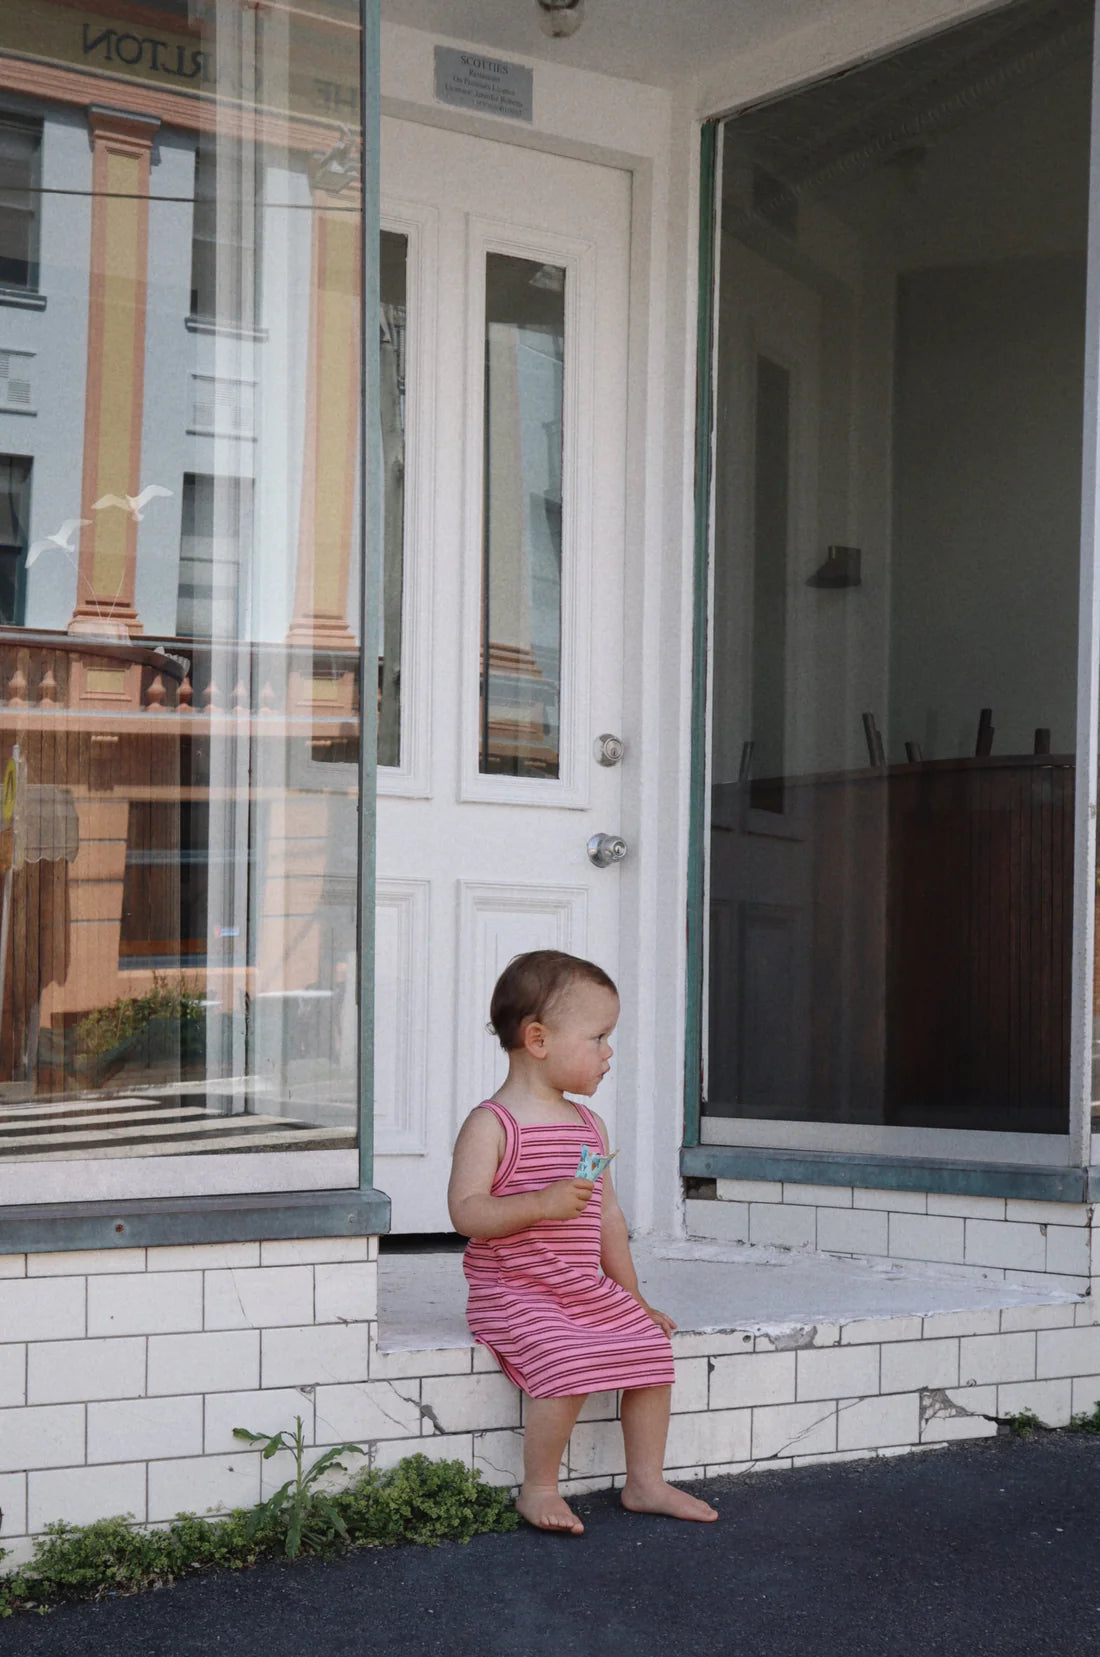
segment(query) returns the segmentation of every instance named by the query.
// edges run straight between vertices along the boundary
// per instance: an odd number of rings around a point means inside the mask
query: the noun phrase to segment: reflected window
[[[38,288],[39,197],[42,126],[40,122],[19,121],[0,115],[0,286],[32,291]]]
[[[232,638],[238,635],[242,597],[242,562],[247,569],[247,554],[252,538],[252,480],[185,473],[182,492],[182,525],[178,588],[176,631],[179,636],[199,639]]]
[[[554,779],[559,775],[562,542],[562,470],[566,271],[557,266],[491,252],[487,257],[484,405],[484,507],[480,769],[484,773]]]
[[[130,803],[122,904],[120,967],[166,970],[186,966],[206,966],[210,844],[209,806],[203,801],[160,802],[135,800]]]
[[[0,624],[22,624],[25,600],[25,567],[28,548],[28,532],[32,462],[30,458],[0,455]]]
[[[195,160],[191,258],[191,317],[246,328],[259,324],[263,171],[256,159],[249,165],[250,152],[243,146],[203,134],[199,139]]]

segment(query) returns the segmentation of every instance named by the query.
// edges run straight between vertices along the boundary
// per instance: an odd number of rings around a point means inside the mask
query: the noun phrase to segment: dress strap
[[[505,1182],[513,1171],[519,1156],[519,1126],[511,1112],[494,1100],[483,1100],[477,1108],[483,1108],[492,1112],[497,1118],[505,1132],[505,1149],[493,1182],[493,1189]]]
[[[593,1149],[601,1148],[604,1153],[610,1148],[604,1142],[604,1138],[598,1122],[597,1122],[593,1113],[586,1105],[575,1099],[570,1100],[580,1113],[587,1127],[596,1138],[596,1145]]]

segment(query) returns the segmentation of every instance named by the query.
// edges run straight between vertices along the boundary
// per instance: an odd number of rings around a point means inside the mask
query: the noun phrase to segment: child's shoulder
[[[494,1108],[495,1101],[484,1101],[470,1109],[462,1124],[460,1132],[462,1136],[491,1139],[503,1145],[506,1137],[503,1116]]]

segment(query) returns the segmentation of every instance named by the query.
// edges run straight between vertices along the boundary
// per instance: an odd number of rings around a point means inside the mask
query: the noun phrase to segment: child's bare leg
[[[666,1483],[663,1473],[664,1455],[670,1416],[671,1388],[666,1385],[626,1390],[622,1396],[621,1415],[627,1473],[621,1497],[622,1505],[631,1511],[655,1513],[682,1519],[709,1522],[718,1518],[716,1510],[705,1502]]]
[[[518,1512],[537,1528],[580,1534],[585,1527],[560,1495],[558,1487],[560,1466],[567,1442],[584,1399],[583,1395],[569,1397],[525,1399],[524,1479],[516,1504]]]

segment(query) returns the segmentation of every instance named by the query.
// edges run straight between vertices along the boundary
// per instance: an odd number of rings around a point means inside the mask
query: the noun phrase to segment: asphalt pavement
[[[158,1592],[0,1621],[0,1653],[31,1657],[178,1657],[225,1652],[247,1657],[666,1657],[1065,1657],[1100,1657],[1100,1438],[1046,1433],[1021,1440],[997,1439],[904,1457],[754,1474],[692,1486],[718,1505],[722,1519],[707,1527],[623,1513],[610,1493],[579,1500],[587,1532],[574,1540],[523,1530],[459,1545],[371,1550],[336,1561],[267,1565],[248,1572],[203,1576]]]

